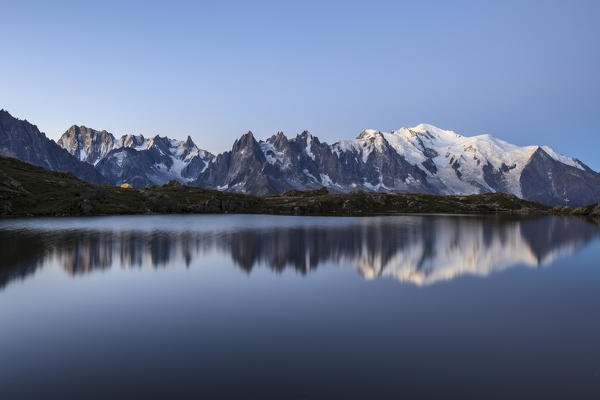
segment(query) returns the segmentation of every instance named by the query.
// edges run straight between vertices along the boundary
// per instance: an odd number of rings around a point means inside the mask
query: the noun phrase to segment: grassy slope
[[[600,205],[577,209],[561,208],[552,209],[541,204],[520,199],[515,196],[500,193],[463,196],[439,196],[420,194],[392,194],[357,192],[346,194],[329,194],[325,189],[310,191],[288,191],[282,195],[261,197],[183,186],[174,182],[161,187],[151,186],[144,189],[124,189],[117,187],[96,185],[79,180],[69,173],[49,171],[11,158],[0,157],[0,216],[51,216],[162,213],[257,213],[311,215],[366,215],[400,213],[539,213],[573,213],[576,209],[579,214],[600,213]]]

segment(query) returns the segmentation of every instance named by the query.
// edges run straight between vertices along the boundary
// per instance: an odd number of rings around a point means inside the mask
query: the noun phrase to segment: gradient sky
[[[547,144],[562,153],[578,157],[597,171],[600,165],[600,1],[490,1],[326,2],[322,1],[270,2],[164,2],[94,1],[54,2],[4,1],[1,6],[0,106],[20,118],[28,119],[55,140],[72,124],[80,124],[118,134],[137,133],[184,138],[189,134],[199,146],[215,153],[229,149],[234,139],[250,129],[261,139],[281,130],[291,137],[306,129],[328,142],[354,137],[366,128],[389,130],[425,122],[466,135],[488,133],[518,145]]]

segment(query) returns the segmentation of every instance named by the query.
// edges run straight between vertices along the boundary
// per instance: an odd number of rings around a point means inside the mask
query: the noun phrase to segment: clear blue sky
[[[467,135],[488,133],[517,144],[546,144],[563,153],[580,158],[598,171],[600,164],[600,1],[476,1],[340,2],[308,1],[236,2],[160,3],[119,1],[30,2],[5,0],[0,8],[0,35],[2,42],[0,69],[0,107],[32,122],[54,139],[74,123],[121,133],[161,134],[181,139],[190,134],[200,147],[216,153],[230,148],[233,140],[249,129],[262,139],[282,129],[289,137],[307,129],[327,142],[356,136],[363,128],[387,130],[426,122]]]

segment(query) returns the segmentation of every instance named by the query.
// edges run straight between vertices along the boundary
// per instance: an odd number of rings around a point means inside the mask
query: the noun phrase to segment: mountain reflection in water
[[[600,227],[578,219],[550,217],[531,219],[515,219],[504,217],[411,216],[364,218],[310,218],[294,225],[294,217],[245,216],[249,226],[220,226],[218,217],[191,216],[195,224],[204,228],[180,227],[176,222],[164,224],[164,216],[152,223],[154,217],[144,217],[112,217],[119,229],[111,225],[94,226],[94,219],[86,219],[87,229],[80,226],[63,228],[59,219],[56,231],[46,220],[37,226],[35,220],[13,221],[0,226],[0,252],[2,256],[0,272],[0,288],[15,279],[24,279],[52,260],[57,260],[70,275],[77,276],[96,270],[115,268],[168,267],[174,265],[201,266],[203,256],[212,252],[229,255],[235,264],[249,273],[258,265],[264,265],[278,272],[290,267],[302,274],[309,273],[325,262],[344,267],[354,267],[365,278],[388,277],[418,285],[427,285],[467,274],[485,276],[493,272],[520,265],[535,267],[546,264],[562,254],[572,253],[600,234]],[[151,223],[139,229],[136,222],[145,218]],[[282,219],[287,219],[287,224],[277,224]]]

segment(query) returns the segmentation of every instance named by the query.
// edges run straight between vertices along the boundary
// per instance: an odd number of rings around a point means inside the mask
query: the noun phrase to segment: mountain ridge
[[[202,171],[214,156],[210,153],[197,147],[189,135],[185,141],[181,141],[158,135],[146,138],[142,135],[125,134],[119,138],[104,129],[100,131],[80,125],[73,125],[61,136],[57,143],[81,161],[91,164],[104,176],[111,182],[116,185],[127,183],[140,187],[150,184],[163,184],[172,179],[187,182]]]
[[[11,155],[29,163],[51,170],[60,170],[72,172],[75,176],[93,183],[109,184],[108,180],[91,166],[74,157],[63,148],[40,132],[36,125],[32,124],[26,120],[21,120],[13,117],[9,112],[1,108],[0,113],[0,153]]]
[[[517,146],[488,134],[473,136],[466,136],[427,124],[385,132],[366,128],[353,139],[344,139],[328,144],[306,130],[290,138],[280,131],[265,140],[257,140],[251,130],[235,140],[230,150],[214,155],[198,147],[188,135],[184,141],[166,137],[125,134],[119,138],[108,131],[73,125],[61,137],[56,144],[64,149],[71,157],[90,166],[107,182],[113,185],[128,183],[136,187],[143,187],[149,184],[161,185],[173,179],[188,185],[258,195],[278,194],[288,190],[309,190],[324,187],[335,194],[359,190],[377,192],[406,192],[445,195],[465,195],[492,192],[504,192],[549,205],[567,205],[580,206],[600,201],[600,175],[576,158],[564,156],[547,146]],[[75,173],[76,163],[69,170]]]
[[[516,146],[490,135],[464,136],[425,124],[389,132],[365,130],[353,140],[341,140],[328,145],[306,131],[290,139],[281,132],[263,141],[252,140],[251,148],[262,147],[264,155],[251,156],[254,152],[245,154],[247,164],[256,167],[244,169],[234,164],[229,171],[222,165],[211,164],[192,184],[215,189],[257,194],[279,193],[286,189],[306,190],[323,186],[334,192],[349,192],[355,190],[383,192],[412,192],[447,195],[456,194],[473,194],[489,192],[504,192],[551,205],[586,205],[600,200],[600,175],[577,159],[561,155],[547,146]],[[549,173],[542,186],[530,177],[541,172]],[[231,150],[221,154],[233,159],[241,150],[235,144]],[[238,172],[244,171],[243,178]]]

